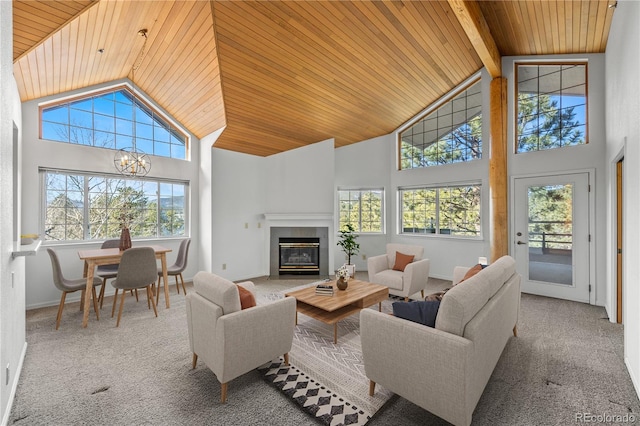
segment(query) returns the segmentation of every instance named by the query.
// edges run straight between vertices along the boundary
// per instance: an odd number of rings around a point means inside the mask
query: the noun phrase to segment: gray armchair
[[[424,298],[424,290],[427,284],[429,273],[430,263],[429,259],[423,259],[424,248],[420,246],[390,243],[386,245],[386,254],[377,256],[369,257],[367,263],[369,282],[387,286],[390,294],[403,297],[407,300],[413,295],[419,291]],[[396,252],[414,256],[414,260],[405,267],[404,271],[400,271],[392,269],[395,263],[396,257]]]
[[[194,291],[186,295],[186,304],[190,346],[193,354],[192,365],[195,369],[199,357],[213,371],[221,385],[221,403],[226,402],[228,382],[282,355],[288,365],[288,353],[291,349],[295,324],[296,302],[294,298],[287,297],[268,304],[260,305],[242,310],[238,288],[236,284],[216,275],[206,272],[198,272],[194,278]],[[255,293],[255,286],[250,282],[238,284]]]

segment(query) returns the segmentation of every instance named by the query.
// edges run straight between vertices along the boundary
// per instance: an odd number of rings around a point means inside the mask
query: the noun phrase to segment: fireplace
[[[279,250],[279,275],[291,274],[320,275],[320,259],[320,238],[290,237],[281,237],[278,244]]]

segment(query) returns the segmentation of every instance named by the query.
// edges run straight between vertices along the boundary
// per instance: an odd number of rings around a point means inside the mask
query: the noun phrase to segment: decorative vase
[[[338,279],[336,284],[338,289],[341,290],[346,290],[348,285],[348,282],[342,277],[338,278]]]
[[[129,229],[126,227],[122,228],[119,244],[119,248],[121,252],[127,249],[131,248],[132,244]]]

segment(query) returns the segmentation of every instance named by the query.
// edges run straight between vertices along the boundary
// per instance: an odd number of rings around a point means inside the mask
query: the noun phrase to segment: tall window
[[[155,238],[183,236],[185,232],[187,183],[156,180],[146,180],[126,179],[119,177],[45,170],[41,171],[45,204],[43,212],[43,234],[45,240],[54,241],[99,240],[119,237],[123,218],[130,222],[130,233],[133,238]]]
[[[516,64],[517,81],[516,152],[519,153],[587,144],[587,75],[586,64]]]
[[[346,224],[351,224],[356,231],[360,233],[383,233],[383,199],[384,191],[381,189],[353,189],[351,190],[338,190],[339,206],[339,228],[343,229]]]
[[[410,234],[435,234],[465,237],[481,237],[480,202],[481,189],[480,185],[465,185],[463,186],[415,188],[409,189],[400,189],[401,209],[401,233]]]
[[[136,149],[152,155],[181,159],[186,159],[187,136],[183,131],[174,126],[159,113],[134,96],[126,86],[115,90],[41,108],[41,139],[113,149],[132,147],[135,141]]]
[[[469,161],[481,158],[482,138],[482,106],[481,85],[479,80],[470,86],[410,127],[400,133],[400,170]]]

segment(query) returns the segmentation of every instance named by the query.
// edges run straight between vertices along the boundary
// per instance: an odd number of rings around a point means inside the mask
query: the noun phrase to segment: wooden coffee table
[[[296,320],[297,325],[297,313],[301,313],[327,324],[334,324],[334,344],[337,343],[337,322],[361,310],[377,303],[380,311],[382,301],[388,298],[388,287],[352,279],[348,283],[348,288],[344,290],[338,290],[334,281],[323,283],[334,287],[334,292],[332,296],[315,294],[315,285],[310,287],[285,293],[285,296],[295,297],[297,303]]]

